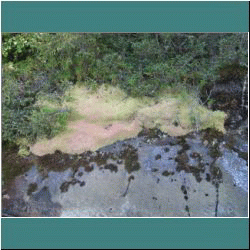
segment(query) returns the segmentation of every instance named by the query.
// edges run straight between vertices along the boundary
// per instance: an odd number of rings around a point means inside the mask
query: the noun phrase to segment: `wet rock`
[[[75,179],[74,179],[69,183],[73,185],[74,185],[78,183],[79,181]]]
[[[132,179],[133,181],[135,178],[132,174],[128,179],[129,183]]]
[[[112,172],[116,172],[114,173],[118,172],[118,167],[116,165],[112,164],[108,164],[104,166],[104,169],[108,169]]]
[[[181,187],[181,190],[185,196],[187,194],[187,190],[185,186],[183,184]]]
[[[160,171],[158,169],[154,168],[153,167],[152,172],[155,172]]]
[[[170,151],[170,150],[167,146],[164,150],[166,153]]]
[[[117,159],[117,164],[122,164],[123,162],[123,161],[119,159],[118,161]]]
[[[200,156],[200,154],[196,152],[192,152],[190,155],[190,157],[195,158],[199,158]]]
[[[181,165],[186,165],[184,164],[188,163],[189,159],[188,154],[187,156],[186,152],[184,152],[182,153],[177,155],[177,158],[176,156],[175,161]]]
[[[83,176],[83,172],[79,172],[78,175],[79,177]]]
[[[185,211],[187,212],[189,217],[190,217],[190,214],[188,205],[185,206]]]
[[[89,165],[85,166],[84,165],[84,169],[86,172],[90,172],[93,171],[94,167],[93,165],[89,166]]]
[[[161,155],[159,154],[158,153],[155,157],[155,160],[157,160],[161,159]]]
[[[152,143],[149,145],[144,142],[144,138],[134,138],[117,143],[106,148],[101,149],[95,153],[89,151],[73,157],[69,154],[69,158],[59,151],[55,153],[55,167],[62,166],[63,169],[67,161],[70,168],[72,163],[73,167],[70,173],[61,175],[57,178],[58,173],[57,170],[51,171],[47,167],[48,173],[47,179],[37,179],[29,173],[26,177],[22,177],[26,181],[25,192],[29,189],[28,184],[37,183],[39,190],[46,184],[50,189],[36,192],[30,187],[29,198],[43,209],[40,213],[41,216],[51,216],[57,208],[50,200],[51,196],[58,195],[62,198],[62,202],[65,202],[67,196],[72,194],[65,194],[72,183],[72,191],[76,190],[78,195],[84,195],[81,201],[83,206],[85,198],[84,193],[87,193],[87,198],[90,199],[91,188],[96,192],[99,191],[93,187],[101,183],[101,187],[107,184],[110,189],[110,182],[104,182],[102,177],[110,179],[112,172],[117,173],[119,167],[119,173],[112,176],[114,183],[118,180],[118,197],[126,197],[131,183],[134,192],[129,193],[129,198],[133,197],[130,201],[137,202],[137,205],[144,204],[145,199],[155,207],[158,195],[160,195],[162,203],[166,199],[162,195],[165,191],[167,197],[165,202],[170,202],[171,206],[176,204],[173,202],[186,202],[190,206],[183,207],[190,217],[190,207],[194,209],[192,214],[196,213],[199,202],[209,202],[216,200],[216,208],[210,213],[221,215],[221,199],[219,203],[219,193],[222,198],[225,192],[220,188],[223,183],[222,169],[228,164],[230,168],[234,171],[232,165],[241,165],[245,162],[233,148],[229,149],[224,146],[220,148],[221,143],[220,138],[213,137],[207,140],[207,146],[205,149],[203,139],[205,131],[194,135],[190,134],[182,137],[176,137],[173,139],[176,143],[173,147],[169,136],[165,137],[165,141],[160,138],[154,138],[150,139]],[[34,214],[38,206],[25,202],[21,199],[10,209],[14,215],[19,207],[24,213]],[[215,154],[216,158],[220,164],[214,164],[213,160],[207,153],[211,148],[217,149],[224,154],[220,158]],[[126,186],[119,189],[128,174],[138,170],[142,170],[133,175],[129,176],[127,180],[128,182],[126,191],[124,190]],[[112,214],[106,215],[103,212],[103,216],[115,216],[119,208],[115,208],[112,203]],[[179,195],[174,196],[176,186],[182,188],[178,192],[182,194],[179,201]],[[123,172],[123,167],[115,164],[124,164],[126,172]],[[85,176],[85,170],[94,172]],[[235,192],[239,189],[240,185],[237,181],[237,188],[234,188]],[[203,183],[199,184],[203,179],[210,183]],[[162,209],[166,209],[165,204],[161,203]],[[3,199],[5,202],[12,199],[11,194],[9,199]],[[85,177],[89,181],[87,187],[85,181]],[[52,161],[51,156],[47,158],[48,162]],[[109,163],[109,159],[115,160],[114,163]],[[160,178],[165,179],[158,185]],[[110,207],[105,207],[106,214]],[[45,167],[45,161],[43,165],[39,165],[39,167]],[[137,178],[135,184],[131,181]],[[188,196],[191,191],[194,196]],[[176,179],[171,178],[175,173]],[[68,203],[61,203],[67,207]],[[240,172],[238,169],[233,174]],[[81,192],[82,186],[86,187]],[[167,179],[161,176],[171,177]],[[47,204],[46,206],[40,205],[43,203]],[[195,179],[198,183],[194,182],[193,175]],[[142,147],[138,148],[141,142]],[[36,175],[42,172],[35,172]],[[238,148],[244,144],[239,144]],[[233,158],[233,164],[230,162]],[[101,172],[95,169],[103,170]],[[137,206],[132,209],[138,209]],[[146,216],[143,211],[142,215]],[[41,159],[37,161],[41,163]],[[157,211],[159,204],[157,204]]]
[[[80,183],[80,187],[86,186],[84,185],[87,184],[83,181],[81,182]]]
[[[206,177],[206,181],[209,182],[211,181],[210,173],[209,175],[207,172]]]
[[[27,191],[27,195],[29,195],[29,196],[34,192],[36,191],[38,186],[37,187],[37,183],[31,183],[31,185],[30,183]]]
[[[70,182],[64,182],[60,187],[61,192],[64,193],[62,192],[67,192],[70,185]]]
[[[127,195],[129,188],[129,187],[131,180],[134,180],[134,176],[132,174],[128,179],[128,183],[125,193],[120,197],[125,197]]]
[[[164,176],[168,176],[173,175],[176,173],[174,172],[165,171],[161,174]]]

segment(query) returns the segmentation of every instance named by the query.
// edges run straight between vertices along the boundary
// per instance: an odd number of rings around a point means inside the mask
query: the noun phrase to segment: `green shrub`
[[[20,137],[26,137],[33,140],[38,136],[53,136],[65,126],[67,115],[56,110],[41,109],[35,104],[41,96],[59,104],[63,102],[65,91],[73,85],[81,82],[94,91],[98,89],[100,85],[105,84],[119,85],[127,94],[135,97],[142,96],[154,97],[164,90],[183,95],[182,98],[188,98],[189,92],[185,93],[186,89],[194,89],[200,95],[206,95],[206,87],[220,80],[228,80],[232,74],[242,77],[246,74],[248,63],[248,38],[247,33],[122,33],[79,33],[2,33],[2,60],[3,64],[2,75],[2,137],[4,141],[14,141]],[[44,121],[49,124],[47,129],[44,125]],[[196,118],[192,118],[194,124]]]
[[[31,118],[32,128],[33,137],[36,138],[40,137],[38,138],[44,137],[51,138],[64,129],[66,126],[67,121],[68,117],[68,112],[65,112],[55,111],[52,109],[44,108],[40,111],[34,111]]]

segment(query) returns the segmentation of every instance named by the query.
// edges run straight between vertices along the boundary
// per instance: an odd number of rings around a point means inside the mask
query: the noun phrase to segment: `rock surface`
[[[154,135],[145,133],[141,133],[138,137],[120,141],[102,148],[95,152],[87,152],[77,155],[64,154],[58,151],[54,154],[37,158],[33,167],[28,171],[16,178],[5,192],[2,198],[2,210],[3,216],[44,217],[175,217],[246,217],[248,212],[248,181],[247,176],[248,172],[247,161],[240,157],[238,153],[227,148],[223,137],[207,135],[208,131],[202,132],[198,134],[192,133],[186,136],[171,137],[156,130]]]

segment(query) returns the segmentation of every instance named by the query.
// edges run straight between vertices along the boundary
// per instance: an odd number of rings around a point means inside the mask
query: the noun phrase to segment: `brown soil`
[[[114,142],[120,139],[124,139],[130,137],[136,136],[141,129],[139,122],[135,120],[130,123],[120,122],[116,122],[105,126],[99,125],[81,120],[82,121],[70,122],[68,126],[68,132],[55,137],[50,140],[44,140],[38,141],[35,145],[31,146],[31,152],[37,155],[41,156],[46,154],[53,153],[57,150],[67,153],[81,153],[85,151],[89,150],[93,151],[101,147]]]

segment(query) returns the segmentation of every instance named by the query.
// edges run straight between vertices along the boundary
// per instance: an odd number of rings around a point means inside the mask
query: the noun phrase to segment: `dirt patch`
[[[107,130],[106,126],[90,123],[83,121],[77,121],[75,122],[70,122],[68,126],[69,129],[68,132],[57,136],[52,139],[48,140],[42,140],[38,141],[35,145],[31,146],[31,150],[34,154],[42,156],[43,155],[55,152],[57,150],[68,153],[78,154],[88,150],[94,151],[101,147],[106,145],[111,144],[118,140],[122,140],[126,138],[133,137],[137,135],[141,129],[138,121],[134,121],[130,123],[120,122],[113,123]]]

